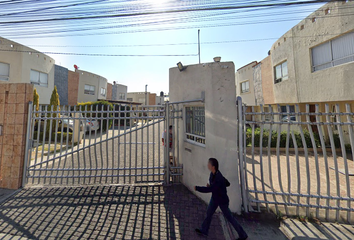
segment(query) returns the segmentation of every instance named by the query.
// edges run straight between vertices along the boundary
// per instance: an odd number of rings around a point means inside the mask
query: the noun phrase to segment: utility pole
[[[199,65],[201,63],[200,50],[200,29],[198,29],[198,51],[199,61]]]
[[[145,88],[145,107],[147,104],[147,89],[148,85],[146,83]]]

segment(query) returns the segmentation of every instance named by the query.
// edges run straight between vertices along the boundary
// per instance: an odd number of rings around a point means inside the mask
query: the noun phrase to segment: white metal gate
[[[243,203],[244,211],[259,211],[263,208],[273,211],[279,215],[305,216],[332,221],[338,221],[353,222],[354,218],[353,198],[354,176],[354,166],[353,157],[354,147],[353,114],[349,104],[338,105],[320,104],[311,105],[307,104],[291,106],[270,106],[248,107],[242,104],[242,99],[238,98],[237,102],[238,110],[238,145]]]
[[[170,178],[169,174],[171,170],[168,159],[168,151],[162,145],[162,133],[168,129],[169,115],[174,114],[172,108],[163,106],[119,105],[110,105],[82,106],[63,106],[57,110],[49,106],[39,106],[39,110],[34,109],[31,102],[29,112],[27,148],[25,159],[24,181],[22,185],[70,185],[93,184],[121,184],[163,182],[169,183]],[[172,173],[179,176],[181,173]]]

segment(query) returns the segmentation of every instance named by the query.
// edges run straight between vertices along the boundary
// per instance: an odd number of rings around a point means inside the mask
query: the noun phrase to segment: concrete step
[[[281,222],[280,227],[281,231],[286,235],[289,240],[312,240],[316,239],[325,240],[350,240],[354,239],[354,226],[352,225],[332,223],[323,223],[319,224],[310,222],[302,222],[298,220],[294,219],[286,219]]]

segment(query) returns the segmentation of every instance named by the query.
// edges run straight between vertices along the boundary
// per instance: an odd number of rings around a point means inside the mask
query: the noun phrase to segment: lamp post
[[[146,83],[145,88],[145,105],[147,105],[147,89],[148,85]]]

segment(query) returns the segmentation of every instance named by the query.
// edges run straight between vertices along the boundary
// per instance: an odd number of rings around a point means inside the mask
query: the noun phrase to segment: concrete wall
[[[74,72],[69,70],[68,73],[68,104],[72,106],[73,105],[77,105],[78,101],[79,82],[79,74],[78,72]]]
[[[126,101],[127,99],[127,95],[128,91],[127,93],[128,87],[125,85],[120,84],[116,84],[112,86],[112,100],[122,100]],[[120,93],[124,93],[125,94],[125,98],[124,99],[120,99]]]
[[[60,104],[63,105],[68,105],[68,69],[61,66],[55,65],[54,78],[54,84],[57,88],[59,96]]]
[[[325,5],[313,13],[289,31],[273,45],[271,51],[272,67],[276,66],[280,61],[288,60],[289,80],[273,85],[275,103],[295,103],[299,102],[304,103],[324,102],[337,101],[348,101],[353,100],[353,96],[354,82],[352,78],[354,74],[354,62],[352,62],[318,71],[312,72],[311,48],[349,32],[354,31],[354,16],[351,11],[354,6],[354,1],[334,1]]]
[[[28,83],[26,84],[18,84],[0,83],[0,125],[2,125],[3,130],[0,136],[0,188],[17,189],[21,187],[25,149],[26,135],[27,123],[28,105],[29,101],[33,101],[33,85]]]
[[[256,62],[252,62],[241,68],[237,70],[236,75],[235,73],[236,92],[236,96],[241,96],[243,100],[247,105],[254,106],[255,104],[254,83],[253,77],[254,77],[253,71],[253,67],[258,63]],[[241,86],[242,82],[246,82],[247,80],[249,83],[249,92],[243,93],[241,91]]]
[[[1,43],[0,46],[0,50],[7,50],[5,51],[0,51],[0,62],[10,64],[10,72],[9,81],[0,81],[0,82],[17,83],[30,83],[30,71],[31,69],[46,73],[48,74],[48,87],[35,86],[40,97],[39,101],[41,105],[42,104],[49,104],[51,94],[54,88],[54,66],[55,60],[46,55],[41,53],[33,53],[38,51],[19,44],[15,42],[2,38],[0,38]],[[22,51],[20,52],[13,52],[15,51]]]
[[[205,126],[206,134],[206,142],[205,147],[189,143],[185,140],[183,120],[180,120],[179,129],[175,129],[180,133],[179,161],[183,164],[183,182],[192,192],[195,185],[207,185],[209,174],[207,167],[208,158],[213,157],[218,158],[220,165],[220,170],[231,183],[231,187],[227,188],[230,199],[230,209],[235,212],[241,212],[241,193],[240,193],[236,147],[236,115],[235,74],[235,68],[233,62],[221,62],[219,63],[210,63],[195,65],[191,65],[185,70],[181,72],[176,68],[170,68],[169,74],[170,102],[197,99],[201,97],[201,92],[205,91],[205,104],[201,103],[194,103],[182,105],[184,109],[187,106],[197,106],[204,105],[206,118]],[[207,203],[211,195],[207,194],[195,193]]]
[[[108,100],[112,100],[112,85],[113,84],[107,83],[107,94],[106,99]]]
[[[76,70],[79,74],[79,81],[78,98],[78,102],[85,102],[96,101],[99,99],[106,99],[106,97],[100,94],[101,88],[102,87],[106,89],[107,89],[107,79],[104,78],[98,75],[85,71],[80,70]],[[95,94],[93,95],[85,94],[84,91],[85,84],[95,86]]]

